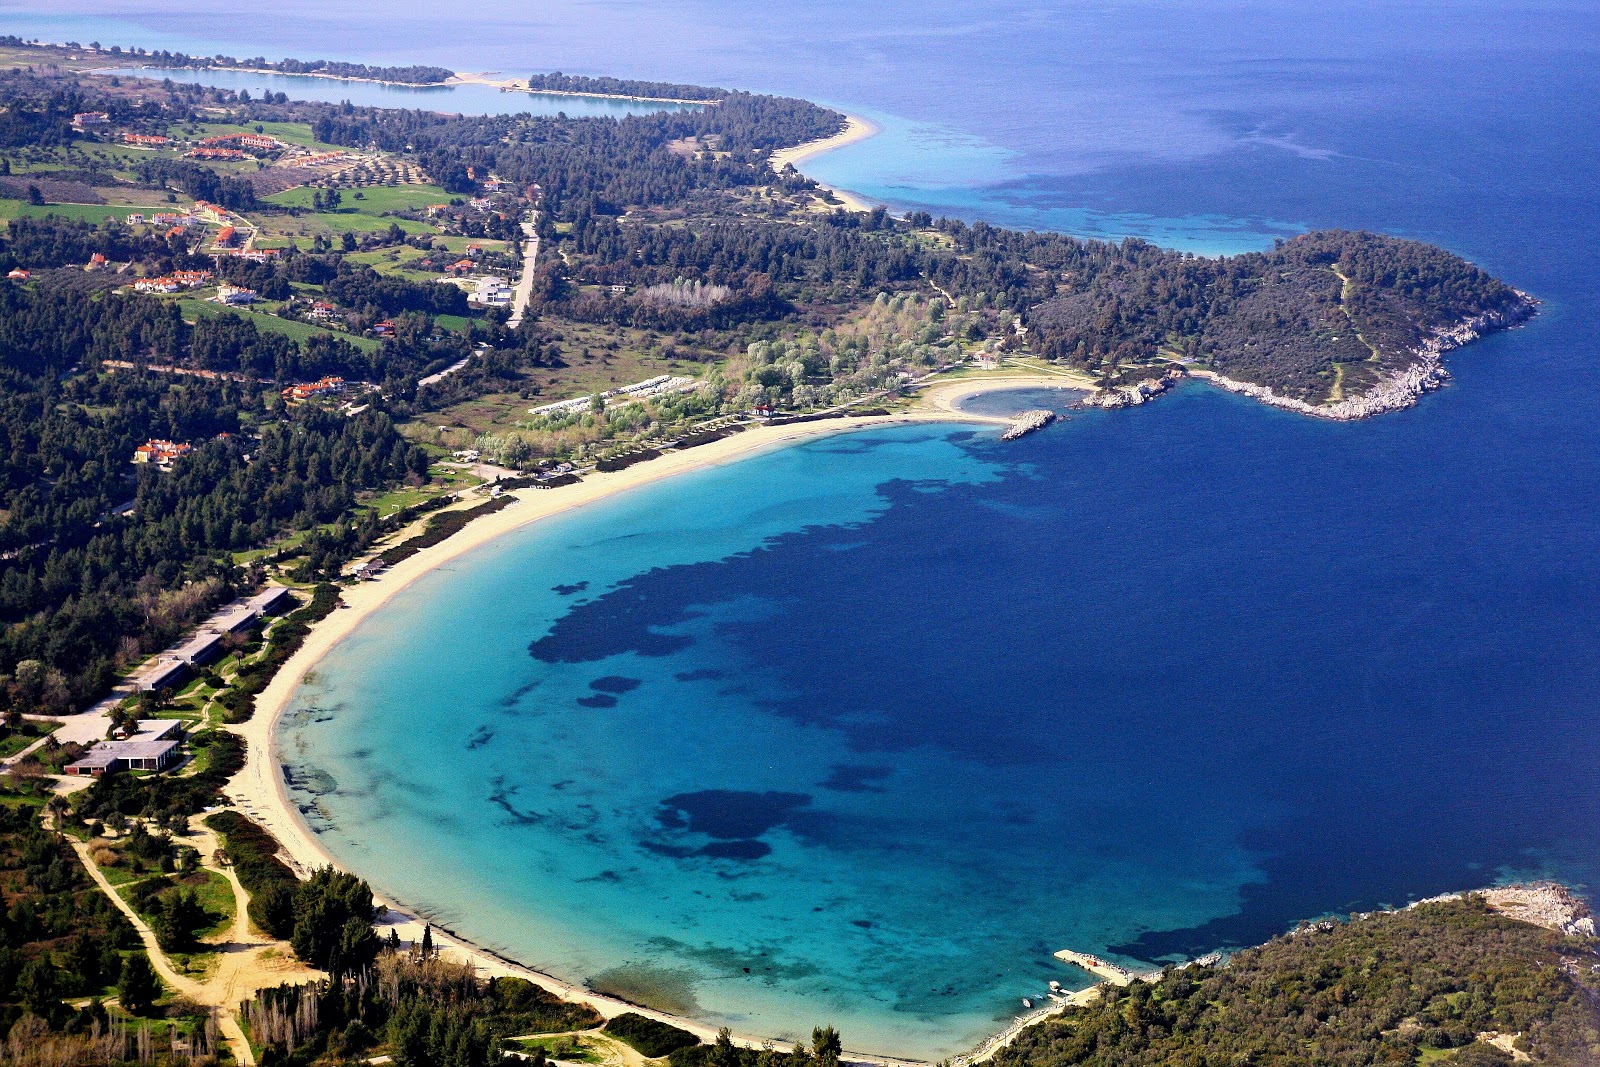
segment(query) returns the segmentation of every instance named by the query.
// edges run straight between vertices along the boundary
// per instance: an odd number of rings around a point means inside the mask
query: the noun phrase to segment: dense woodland
[[[1512,1064],[1513,1056],[1478,1039],[1485,1031],[1519,1036],[1516,1046],[1536,1063],[1580,1067],[1600,1062],[1600,965],[1593,938],[1571,938],[1492,914],[1478,897],[1306,928],[1232,957],[1225,965],[1170,971],[1158,981],[1109,990],[1102,1000],[1025,1031],[994,1058],[998,1067],[1176,1067],[1180,1065],[1265,1064],[1337,1067],[1441,1061],[1477,1067]]]
[[[244,581],[229,555],[284,533],[328,522],[353,507],[357,491],[427,478],[428,457],[401,437],[389,415],[374,409],[352,419],[312,406],[284,410],[273,390],[251,382],[95,371],[100,360],[258,368],[261,347],[299,372],[325,370],[293,342],[221,319],[185,324],[172,305],[8,286],[0,288],[0,499],[5,511],[0,540],[5,559],[0,575],[0,673],[10,675],[22,661],[36,661],[66,677],[66,686],[47,691],[56,711],[99,695],[118,668],[171,640],[187,624],[231,595]],[[196,451],[171,471],[129,464],[135,447],[152,438],[196,443]]]
[[[455,75],[448,68],[426,65],[388,66],[318,59],[309,61],[290,58],[273,61],[261,56],[243,59],[224,55],[196,56],[165,50],[125,49],[118,45],[103,46],[98,42],[90,42],[90,49],[115,57],[125,57],[130,64],[160,68],[183,69],[226,69],[267,70],[287,74],[306,74],[342,78],[381,81],[415,85],[441,84]],[[77,48],[76,44],[68,43],[68,48]]]

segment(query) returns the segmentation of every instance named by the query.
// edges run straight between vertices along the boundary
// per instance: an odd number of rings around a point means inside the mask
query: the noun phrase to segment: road
[[[512,329],[517,328],[523,319],[526,307],[531,297],[536,262],[540,241],[537,231],[538,212],[530,213],[529,220],[521,224],[525,236],[524,249],[525,253],[523,268],[514,292],[511,316],[507,324]]]

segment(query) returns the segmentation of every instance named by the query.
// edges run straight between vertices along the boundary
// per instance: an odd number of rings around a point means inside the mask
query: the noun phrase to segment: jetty
[[[1062,961],[1087,971],[1103,981],[1119,986],[1126,986],[1140,976],[1131,971],[1087,953],[1081,953],[1066,948],[1054,953],[1054,957]]]
[[[1055,412],[1045,409],[1035,409],[1020,413],[1010,419],[1001,436],[1001,440],[1014,440],[1050,425],[1057,417]]]

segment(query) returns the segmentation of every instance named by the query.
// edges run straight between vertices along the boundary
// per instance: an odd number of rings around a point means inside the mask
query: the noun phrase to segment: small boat
[[[1024,1008],[1031,1009],[1033,1005],[1029,998],[1022,998],[1022,1004]]]

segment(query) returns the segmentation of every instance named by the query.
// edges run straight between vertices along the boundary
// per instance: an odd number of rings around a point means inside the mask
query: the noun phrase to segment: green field
[[[75,220],[99,223],[111,215],[124,219],[131,213],[175,212],[182,210],[182,206],[167,203],[138,205],[100,204],[60,204],[32,205],[20,200],[0,198],[0,221],[20,217],[40,217],[55,215]]]
[[[344,339],[359,348],[370,351],[378,349],[382,344],[375,339],[328,329],[299,321],[283,319],[275,315],[230,308],[196,298],[186,298],[178,300],[185,318],[196,319],[201,316],[211,316],[227,314],[246,316],[261,330],[267,330],[279,333],[301,342],[318,335],[327,335]]]
[[[435,185],[376,186],[357,190],[341,190],[342,202],[339,211],[332,213],[337,216],[365,215],[377,217],[386,212],[405,210],[421,210],[432,204],[449,202],[452,195]],[[313,203],[314,190],[300,186],[264,198],[267,202],[310,209]],[[363,199],[357,200],[354,195],[358,191],[363,194]]]

